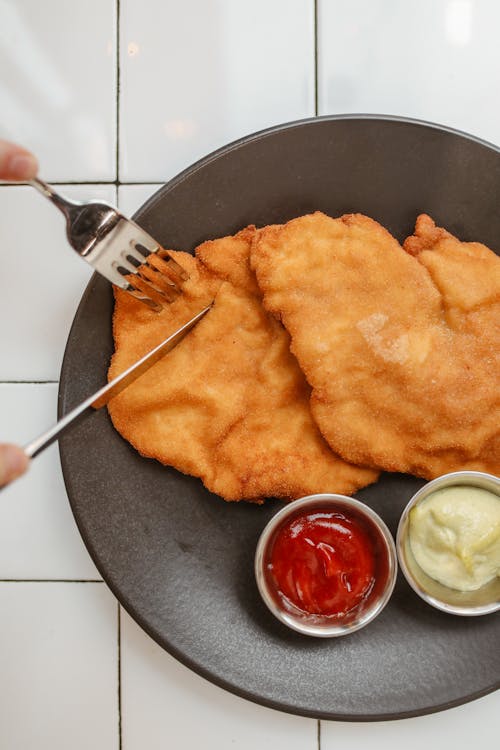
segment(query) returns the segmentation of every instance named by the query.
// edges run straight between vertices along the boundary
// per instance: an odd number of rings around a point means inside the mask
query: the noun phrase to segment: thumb
[[[25,472],[29,462],[28,458],[20,447],[8,444],[0,444],[0,486],[7,484]]]
[[[27,150],[15,144],[0,140],[0,179],[8,181],[26,181],[35,177],[38,170],[38,163],[35,157]]]

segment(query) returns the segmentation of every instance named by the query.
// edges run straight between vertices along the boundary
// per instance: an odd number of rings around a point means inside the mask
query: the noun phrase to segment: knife
[[[27,458],[34,458],[53,442],[79,419],[101,408],[143,374],[181,341],[186,335],[211,308],[210,304],[157,346],[106,385],[90,396],[62,418],[50,429],[23,447]]]

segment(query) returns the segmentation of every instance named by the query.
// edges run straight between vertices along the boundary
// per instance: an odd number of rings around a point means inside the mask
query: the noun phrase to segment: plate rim
[[[253,132],[227,143],[203,156],[162,184],[136,211],[133,215],[133,219],[140,218],[143,212],[152,208],[160,196],[161,192],[167,188],[171,189],[179,185],[206,165],[247,143],[256,142],[272,134],[317,122],[355,120],[365,121],[370,120],[420,126],[425,128],[447,133],[467,139],[500,154],[500,146],[492,142],[457,128],[427,120],[397,115],[370,113],[340,113],[336,114],[319,115],[288,121]]]
[[[286,702],[269,699],[215,675],[166,641],[147,622],[136,608],[108,577],[101,567],[98,555],[91,540],[82,526],[81,520],[72,500],[70,470],[65,454],[63,436],[58,444],[63,480],[69,504],[79,532],[89,554],[104,582],[118,602],[139,627],[164,650],[189,669],[209,682],[237,696],[262,706],[294,715],[320,720],[366,723],[370,722],[391,721],[433,714],[471,702],[500,689],[500,679],[494,684],[461,698],[412,710],[371,714],[365,713],[347,714],[302,708]],[[388,122],[405,125],[414,125],[458,136],[500,154],[500,146],[462,130],[430,121],[396,115],[368,113],[343,113],[341,114],[314,116],[286,122],[256,131],[228,143],[202,157],[163,184],[137,209],[132,218],[139,222],[143,214],[153,208],[163,195],[179,185],[208,164],[246,144],[257,141],[280,132],[319,122],[333,122],[346,120]],[[58,420],[62,417],[67,378],[65,371],[69,354],[69,344],[81,313],[100,278],[95,271],[89,281],[77,306],[67,338],[60,370],[58,389]],[[120,614],[118,614],[118,626],[120,634]]]

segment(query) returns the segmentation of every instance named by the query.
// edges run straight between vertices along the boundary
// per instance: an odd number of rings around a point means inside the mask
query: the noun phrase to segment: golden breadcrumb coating
[[[415,233],[401,246],[381,225],[364,215],[352,214],[333,219],[319,212],[258,231],[253,242],[251,261],[264,297],[264,306],[282,321],[291,336],[291,347],[312,389],[311,410],[321,432],[333,450],[354,463],[431,478],[453,470],[470,469],[500,474],[500,258],[480,243],[462,243],[424,215],[418,218]]]
[[[309,406],[310,389],[289,347],[289,337],[282,325],[264,310],[257,284],[249,266],[250,245],[256,230],[251,226],[236,235],[204,243],[196,250],[196,258],[181,252],[172,252],[173,257],[191,273],[180,297],[157,315],[126,293],[117,290],[114,317],[115,350],[108,376],[113,378],[215,298],[212,309],[178,346],[110,403],[108,408],[115,427],[140,453],[200,478],[208,489],[228,500],[262,501],[266,496],[293,499],[303,495],[321,492],[349,493],[376,480],[377,471],[350,465],[331,452],[312,418]]]

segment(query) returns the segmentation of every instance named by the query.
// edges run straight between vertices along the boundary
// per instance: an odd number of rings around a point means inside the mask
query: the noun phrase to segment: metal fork
[[[63,197],[42,180],[35,178],[29,182],[57,207],[65,216],[68,241],[76,252],[96,270],[113,284],[128,292],[156,311],[160,311],[165,303],[171,302],[180,294],[182,283],[189,277],[184,269],[161,247],[157,241],[135,223],[108,204],[96,201],[85,203],[71,201]]]

